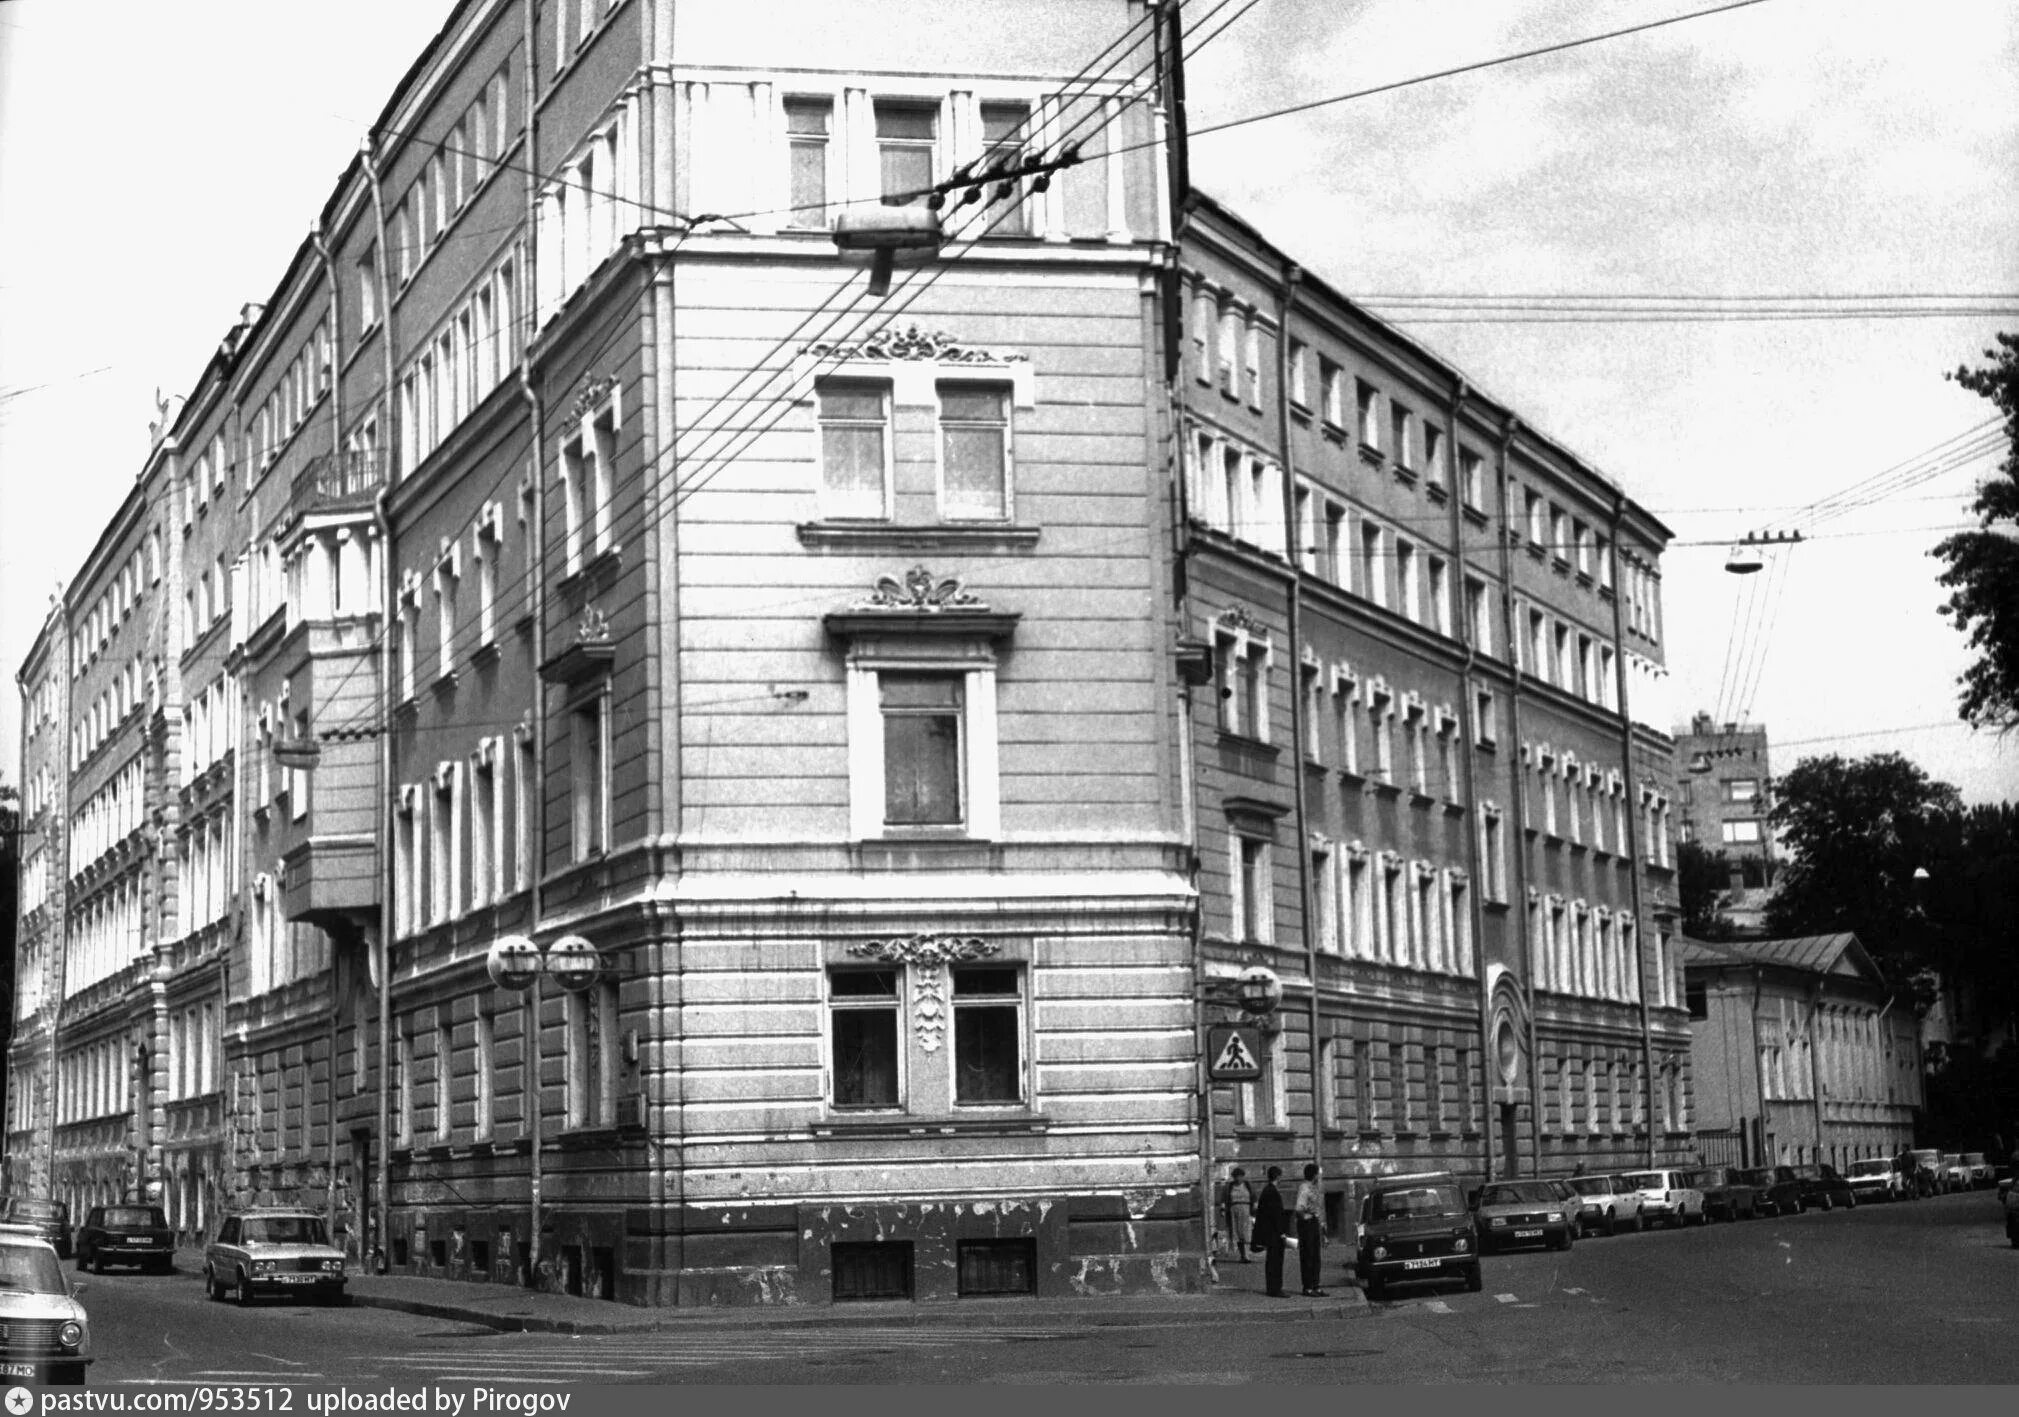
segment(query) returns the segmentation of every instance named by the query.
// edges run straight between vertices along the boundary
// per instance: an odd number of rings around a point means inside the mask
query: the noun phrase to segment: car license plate
[[[1540,1238],[1544,1232],[1540,1229],[1527,1229],[1525,1230],[1518,1230],[1514,1232],[1516,1238],[1526,1239],[1531,1238]]]
[[[1426,1258],[1410,1259],[1403,1261],[1403,1268],[1414,1270],[1438,1267],[1440,1260],[1435,1257]]]
[[[301,1284],[317,1282],[322,1276],[314,1273],[288,1273],[272,1276],[274,1282],[285,1284]]]
[[[0,1364],[0,1376],[30,1378],[34,1377],[36,1373],[35,1365],[19,1363]]]

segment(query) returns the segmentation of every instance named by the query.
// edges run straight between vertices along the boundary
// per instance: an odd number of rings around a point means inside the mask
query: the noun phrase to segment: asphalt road
[[[955,1326],[727,1325],[609,1337],[509,1334],[375,1309],[264,1305],[248,1311],[206,1303],[195,1275],[94,1277],[86,1294],[99,1354],[90,1379],[97,1388],[279,1383],[417,1388],[424,1383],[568,1387],[599,1383],[1394,1383],[1461,1382],[2006,1383],[2019,1381],[2019,1251],[2007,1246],[1993,1195],[1981,1192],[1910,1203],[1578,1242],[1574,1250],[1489,1256],[1484,1293],[1420,1288],[1342,1319],[1288,1318],[1232,1318],[1223,1310],[1152,1326],[1048,1317],[1043,1305],[1005,1303],[999,1317]],[[1327,1251],[1327,1282],[1336,1283],[1347,1248]]]

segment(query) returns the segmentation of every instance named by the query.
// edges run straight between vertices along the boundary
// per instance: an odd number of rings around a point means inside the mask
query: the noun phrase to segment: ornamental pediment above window
[[[795,384],[808,397],[816,378],[888,380],[895,405],[931,406],[936,404],[940,382],[967,380],[1010,385],[1015,406],[1026,409],[1035,405],[1035,374],[1029,355],[1020,351],[988,348],[966,344],[946,332],[927,332],[914,323],[901,330],[889,328],[860,339],[841,341],[816,341],[803,346],[794,364]]]

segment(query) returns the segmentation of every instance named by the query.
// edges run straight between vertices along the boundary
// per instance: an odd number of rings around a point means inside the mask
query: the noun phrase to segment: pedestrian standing
[[[1253,1237],[1254,1243],[1265,1248],[1265,1280],[1267,1293],[1274,1297],[1284,1297],[1283,1276],[1285,1253],[1288,1235],[1286,1211],[1277,1183],[1282,1173],[1279,1166],[1269,1166],[1267,1170],[1265,1183],[1255,1206]]]
[[[1245,1168],[1237,1166],[1231,1170],[1225,1191],[1223,1211],[1224,1221],[1233,1251],[1241,1263],[1252,1263],[1250,1248],[1254,1199],[1253,1188],[1246,1178]]]
[[[1299,1250],[1302,1291],[1305,1296],[1324,1297],[1327,1293],[1320,1285],[1322,1276],[1321,1263],[1324,1238],[1323,1211],[1323,1192],[1319,1180],[1320,1168],[1313,1163],[1305,1165],[1303,1182],[1298,1190],[1294,1206]]]

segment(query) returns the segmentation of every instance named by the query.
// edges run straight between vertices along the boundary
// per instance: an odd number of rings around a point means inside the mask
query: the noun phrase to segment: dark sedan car
[[[172,1233],[160,1207],[117,1205],[92,1207],[77,1232],[75,1245],[77,1269],[102,1273],[108,1264],[131,1264],[154,1272],[165,1273],[173,1271],[174,1246]]]
[[[19,1227],[30,1228],[53,1246],[60,1257],[69,1258],[72,1248],[72,1235],[67,1205],[63,1202],[15,1196],[7,1201],[4,1215],[0,1219]]]
[[[1826,1211],[1837,1207],[1854,1208],[1857,1203],[1856,1193],[1845,1178],[1828,1164],[1814,1163],[1791,1167],[1798,1183],[1801,1209],[1817,1208]]]
[[[1753,1188],[1756,1213],[1762,1215],[1789,1215],[1799,1213],[1802,1208],[1800,1185],[1792,1168],[1785,1166],[1768,1166],[1745,1169],[1739,1173],[1741,1181]]]

